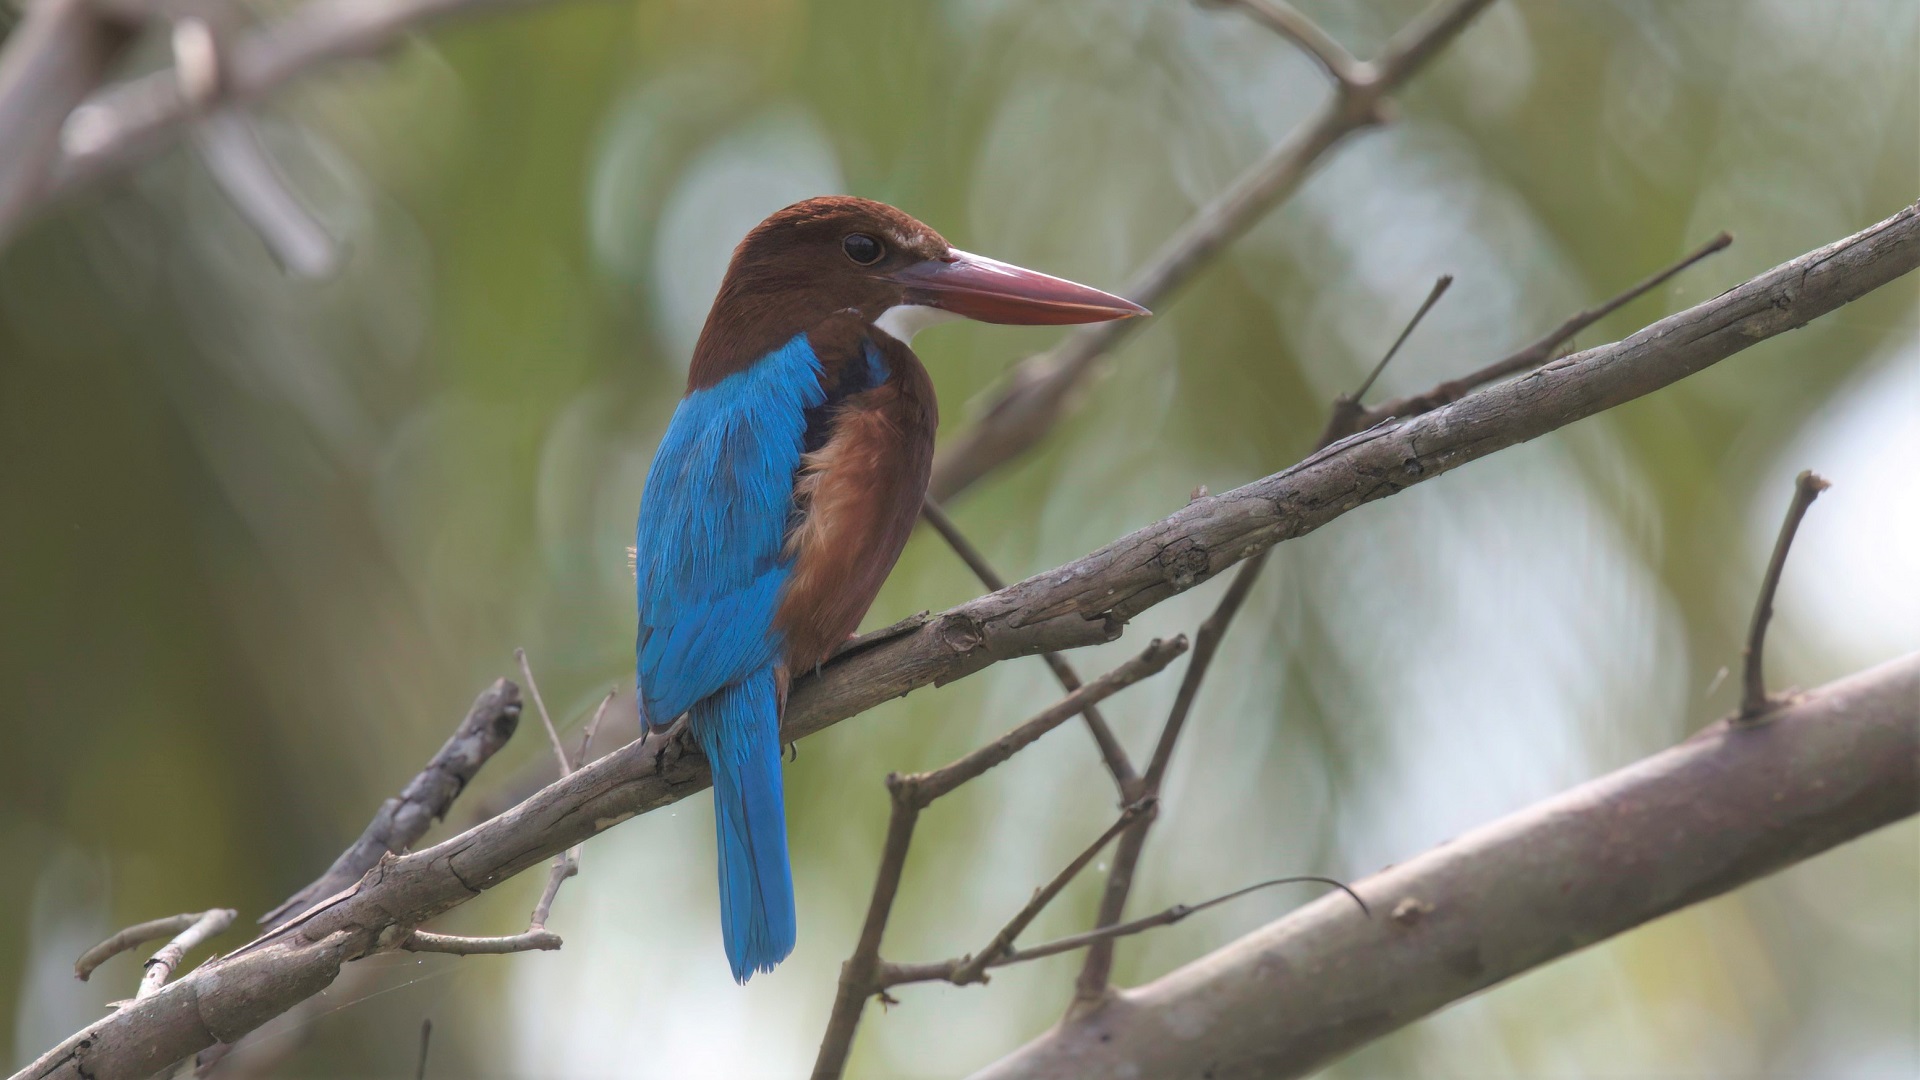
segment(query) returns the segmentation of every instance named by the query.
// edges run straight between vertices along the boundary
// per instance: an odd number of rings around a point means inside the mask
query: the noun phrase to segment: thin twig
[[[1144,796],[1157,799],[1173,752],[1223,637],[1267,562],[1269,552],[1263,552],[1242,563],[1215,608],[1196,633],[1193,652],[1143,779]],[[1157,817],[1157,804],[1121,836],[1101,899],[1095,924],[1096,930],[1119,923],[1149,830]],[[1075,1001],[1092,1001],[1105,994],[1111,972],[1113,949],[1110,938],[1093,942],[1076,982]]]
[[[573,765],[561,740],[557,729],[545,705],[531,670],[525,648],[515,648],[515,657],[548,737],[559,768],[560,776],[564,778],[573,771]]]
[[[223,69],[219,41],[212,22],[199,16],[189,15],[177,19],[172,26],[170,41],[174,70],[180,94],[187,104],[203,110],[218,96],[222,79]]]
[[[1258,22],[1284,37],[1312,58],[1332,81],[1341,86],[1351,86],[1364,80],[1365,76],[1358,61],[1340,44],[1310,19],[1284,0],[1198,0],[1202,6],[1223,7],[1238,7]]]
[[[922,515],[991,592],[1006,588],[1006,582],[939,504],[929,496],[923,501]],[[1123,747],[1097,708],[1090,706],[1082,714],[1123,802],[1129,802],[1137,796],[1138,775]],[[1070,663],[1058,653],[1049,651],[1040,655],[1063,688],[1069,692],[1080,689],[1082,681]]]
[[[1597,306],[1577,312],[1537,340],[1507,356],[1462,377],[1446,381],[1422,393],[1394,399],[1361,412],[1343,435],[1369,427],[1390,417],[1404,418],[1433,410],[1487,384],[1537,367],[1554,358],[1562,345],[1587,328],[1709,256],[1727,248],[1734,238],[1724,231],[1684,257]]]
[[[237,917],[235,909],[213,909],[194,916],[193,922],[151,958],[146,964],[135,1000],[141,1000],[158,993],[187,954],[207,941],[230,928]]]
[[[534,0],[390,0],[376,4],[359,0],[311,0],[235,39],[225,53],[218,105],[236,105],[260,100],[289,82],[331,62],[379,53],[427,23],[453,16],[534,6]],[[90,95],[73,113],[61,138],[61,157],[35,197],[38,203],[68,195],[81,186],[154,157],[204,111],[204,105],[186,100],[173,70],[163,69],[124,80]]]
[[[980,951],[961,960],[949,980],[957,985],[986,981],[985,969],[1010,951],[1014,941],[1061,891],[1116,837],[1151,809],[1151,799],[1127,806],[1115,822],[1032,896],[1027,904],[1008,921]]]
[[[1436,280],[1429,293],[1391,346],[1361,384],[1350,396],[1355,402],[1363,399],[1374,383],[1428,313],[1449,288],[1454,280],[1451,274],[1442,274]]]
[[[547,882],[529,918],[529,929],[522,934],[507,938],[459,939],[438,935],[427,935],[440,941],[483,942],[482,946],[468,948],[467,954],[493,953],[560,948],[560,938],[545,932],[552,905],[563,883],[578,874],[582,847],[577,843],[554,857]],[[544,704],[524,648],[516,648],[515,655],[548,736],[563,781],[577,769],[576,760],[569,757],[555,725]],[[586,749],[617,690],[604,697],[583,732],[579,762],[584,762]],[[413,951],[456,951],[447,946]]]
[[[1188,639],[1182,634],[1170,639],[1153,639],[1143,652],[1064,698],[1059,703],[989,743],[943,767],[905,778],[915,799],[922,807],[986,773],[1081,711],[1088,702],[1101,700],[1139,681],[1158,673],[1188,650]]]
[[[428,1056],[432,1031],[432,1023],[431,1018],[424,1018],[422,1022],[419,1043],[415,1080],[425,1080]]]
[[[175,916],[153,920],[127,927],[86,951],[75,963],[75,976],[82,981],[88,980],[93,971],[116,955],[133,949],[147,942],[169,937],[188,929],[206,913],[184,913]]]
[[[1075,691],[1051,707],[991,743],[939,769],[917,774],[889,774],[886,780],[892,809],[869,907],[854,952],[843,965],[833,1007],[812,1074],[815,1080],[829,1080],[841,1076],[867,998],[880,988],[874,983],[881,961],[879,952],[901,879],[919,813],[932,802],[991,769],[1092,704],[1162,670],[1188,648],[1185,637],[1168,640],[1155,639],[1140,654]]]
[[[474,937],[441,934],[418,930],[412,931],[399,946],[403,951],[460,955],[500,955],[532,951],[553,951],[561,949],[564,943],[559,936],[542,929],[531,929],[520,934],[502,937]]]
[[[1058,939],[1028,948],[1004,953],[983,964],[988,968],[1003,967],[1057,955],[1179,922],[1192,915],[1260,890],[1280,885],[1312,882],[1332,886],[1353,899],[1367,917],[1371,919],[1371,909],[1353,888],[1336,879],[1311,874],[1273,879],[1253,884],[1193,905],[1178,904],[1149,916]],[[883,964],[878,976],[883,989],[909,982],[942,981],[961,983],[965,968],[953,968],[954,961],[928,964]]]
[[[589,760],[589,750],[608,709],[618,697],[618,686],[611,689],[598,706],[583,730],[580,744],[574,758],[576,768]]]
[[[555,858],[551,866],[548,880],[539,899],[530,915],[528,935],[544,932],[554,902],[563,883],[580,873],[583,845],[576,844]],[[601,702],[583,730],[579,749],[565,775],[570,775],[587,761],[587,752],[608,708],[619,693],[615,687]]]
[[[576,845],[554,859],[547,883],[529,918],[530,931],[544,931],[554,901],[562,884],[579,873],[580,846]]]
[[[556,856],[552,862],[548,880],[529,918],[529,931],[513,938],[483,939],[500,942],[532,941],[525,948],[560,948],[559,938],[551,935],[552,945],[547,945],[543,936],[552,906],[563,883],[579,873],[583,846],[576,844]],[[524,649],[516,649],[516,655],[552,743],[563,780],[586,762],[588,748],[618,690],[614,688],[602,699],[583,730],[579,750],[572,760],[567,756],[556,728],[546,710],[533,677]],[[501,948],[493,951],[522,951],[514,948]]]
[[[1315,449],[1323,449],[1339,439],[1368,426],[1363,421],[1368,411],[1363,404],[1365,396],[1390,362],[1437,302],[1446,292],[1454,280],[1450,274],[1444,274],[1438,277],[1426,298],[1403,328],[1400,334],[1355,391],[1336,397]]]
[[[1830,486],[1829,482],[1811,470],[1804,470],[1796,477],[1794,492],[1779,531],[1760,589],[1750,623],[1746,646],[1743,656],[1743,694],[1738,716],[1740,720],[1751,721],[1777,705],[1778,701],[1768,696],[1763,673],[1763,652],[1766,633],[1773,613],[1773,603],[1788,554],[1802,519],[1817,496]]]

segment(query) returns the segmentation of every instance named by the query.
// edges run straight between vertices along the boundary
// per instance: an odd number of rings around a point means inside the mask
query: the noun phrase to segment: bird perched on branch
[[[795,945],[796,926],[782,794],[780,729],[790,677],[816,667],[855,630],[911,533],[928,482],[937,417],[933,385],[909,345],[917,330],[952,317],[1007,324],[1083,324],[1145,314],[1144,308],[1105,292],[954,249],[935,231],[891,206],[851,197],[824,197],[781,209],[750,232],[737,248],[695,349],[685,393],[656,452],[646,483],[636,529],[637,683],[642,719],[649,729],[665,728],[682,715],[712,768],[724,945],[736,981],[773,968]]]

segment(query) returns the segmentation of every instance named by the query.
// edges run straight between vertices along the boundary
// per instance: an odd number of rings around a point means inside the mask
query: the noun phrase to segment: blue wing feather
[[[809,411],[825,403],[820,363],[803,333],[748,368],[688,395],[677,408],[649,472],[636,531],[636,570],[639,622],[635,661],[643,715],[653,727],[669,724],[697,701],[779,660],[782,643],[772,621],[791,564],[782,554],[792,508],[793,483],[803,449]]]

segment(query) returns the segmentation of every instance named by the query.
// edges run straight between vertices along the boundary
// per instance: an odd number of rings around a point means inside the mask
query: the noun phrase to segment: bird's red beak
[[[962,317],[988,323],[1045,325],[1091,323],[1151,314],[1146,308],[1113,294],[1042,273],[955,249],[945,259],[929,259],[888,276],[906,289],[906,302],[940,308]]]

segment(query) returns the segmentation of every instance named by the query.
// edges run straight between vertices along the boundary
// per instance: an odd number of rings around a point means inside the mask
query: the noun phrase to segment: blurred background
[[[177,150],[40,221],[0,264],[0,1059],[20,1065],[133,990],[135,958],[76,983],[75,955],[124,923],[226,904],[250,920],[318,873],[441,742],[474,696],[526,646],[558,720],[573,726],[631,672],[632,598],[625,554],[646,468],[732,244],[768,211],[808,195],[844,191],[896,203],[970,249],[1111,288],[1328,93],[1308,61],[1240,15],[1168,0],[599,0],[548,4],[437,29],[384,59],[325,69],[262,110],[269,147],[347,257],[324,282],[285,275],[192,156]],[[1785,578],[1768,661],[1774,685],[1813,686],[1920,646],[1920,321],[1910,280],[1641,401],[1448,475],[1282,546],[1233,634],[1180,751],[1131,909],[1139,914],[1285,873],[1358,876],[1681,739],[1734,705],[1743,628],[1795,471],[1814,466],[1835,483],[1807,520]],[[1079,413],[1032,455],[957,500],[953,513],[1009,577],[1050,569],[1185,503],[1284,467],[1309,450],[1333,395],[1358,383],[1441,272],[1458,280],[1375,390],[1403,394],[1489,361],[1727,229],[1736,245],[1582,336],[1600,344],[1894,212],[1920,191],[1920,9],[1908,0],[1504,0],[1402,94],[1398,123],[1355,139],[1117,354]],[[430,1077],[786,1077],[805,1071],[865,906],[885,820],[884,773],[939,765],[1058,696],[1037,659],[888,704],[808,741],[786,773],[802,935],[787,964],[736,988],[719,947],[708,797],[630,822],[593,843],[553,912],[565,951],[501,958],[379,956],[261,1041],[254,1072],[289,1077],[411,1077],[421,1020],[435,1024]],[[1327,1076],[1912,1078],[1920,1069],[1920,836],[1911,821],[1520,978],[1366,1049]],[[925,817],[885,953],[931,960],[973,949],[1113,816],[1111,788],[1082,729],[1069,726]],[[864,1020],[854,1076],[945,1077],[991,1060],[1051,1024],[1069,998],[1076,957],[997,972],[989,988],[908,987]],[[997,375],[1057,332],[954,324],[919,338],[953,432]],[[1124,944],[1120,980],[1148,980],[1281,914],[1309,894],[1269,890]],[[966,569],[922,529],[872,611],[873,626],[978,594]],[[430,841],[548,774],[544,740],[526,726]],[[1300,4],[1362,57],[1419,10],[1411,0]],[[1219,582],[1147,612],[1121,643],[1074,660],[1089,672],[1204,617]],[[453,914],[437,930],[517,933],[545,875],[530,873]],[[1143,755],[1177,685],[1169,674],[1105,706]],[[1085,928],[1099,880],[1088,874],[1026,936],[1032,942]]]

